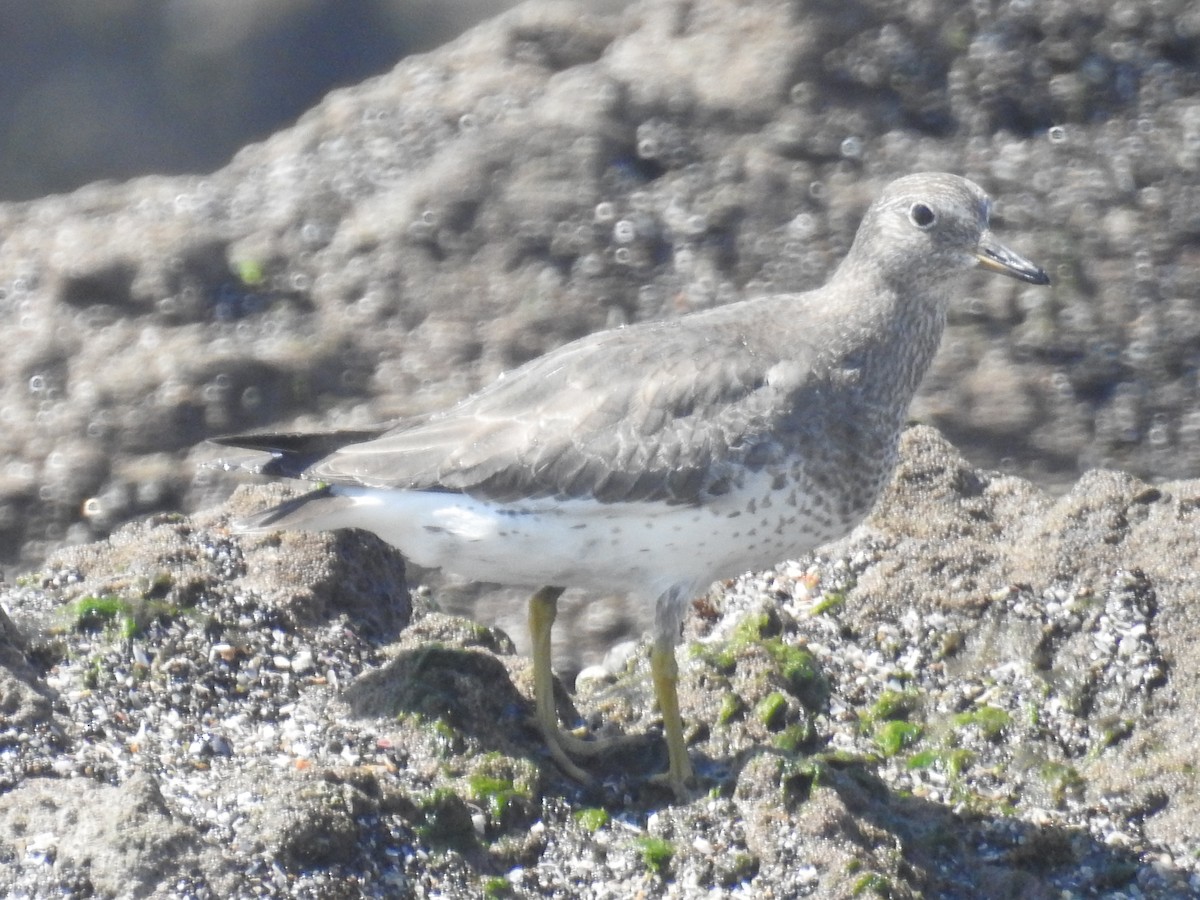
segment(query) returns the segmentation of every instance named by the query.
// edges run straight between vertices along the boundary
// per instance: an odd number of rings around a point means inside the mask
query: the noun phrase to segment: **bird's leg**
[[[659,635],[654,641],[651,650],[651,671],[657,699],[663,719],[664,736],[667,744],[669,769],[664,776],[660,776],[655,780],[663,781],[670,787],[680,801],[686,801],[690,794],[689,786],[694,780],[693,772],[686,748],[677,691],[678,673],[674,642]]]
[[[559,727],[554,692],[554,679],[551,664],[551,633],[557,612],[557,601],[563,592],[563,587],[545,586],[534,593],[529,602],[529,625],[532,647],[536,715],[552,757],[569,777],[584,784],[592,784],[595,780],[569,759],[563,745],[564,736]]]
[[[586,741],[564,732],[559,726],[551,661],[551,632],[557,613],[557,602],[564,588],[545,585],[533,594],[529,603],[529,623],[532,647],[536,715],[552,758],[569,777],[585,785],[595,784],[594,779],[567,756],[592,756],[629,742],[630,738]],[[663,721],[664,734],[668,751],[668,771],[653,779],[667,785],[681,802],[688,800],[694,777],[685,742],[677,691],[678,673],[674,641],[668,636],[654,638],[650,656],[652,680]]]
[[[566,755],[588,758],[636,745],[640,742],[637,737],[623,736],[602,739],[584,740],[559,728],[551,660],[551,633],[557,610],[557,601],[564,589],[560,587],[547,586],[540,589],[531,597],[529,605],[529,622],[533,657],[535,702],[537,717],[552,756],[571,778],[589,784],[594,780],[572,763]]]

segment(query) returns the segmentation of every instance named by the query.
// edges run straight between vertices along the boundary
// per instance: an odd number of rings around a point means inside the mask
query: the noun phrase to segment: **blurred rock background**
[[[0,199],[14,200],[67,191],[97,179],[210,171],[226,163],[237,149],[291,123],[330,90],[384,72],[409,53],[432,49],[476,22],[514,5],[517,0],[103,0],[7,0],[0,8]]]

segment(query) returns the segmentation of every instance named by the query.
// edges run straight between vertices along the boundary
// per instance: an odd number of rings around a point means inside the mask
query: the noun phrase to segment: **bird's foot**
[[[595,778],[576,764],[570,757],[560,741],[562,734],[557,732],[553,734],[545,734],[545,740],[547,749],[557,765],[569,778],[586,787],[590,788],[595,787],[597,783]]]
[[[647,778],[648,783],[671,792],[677,804],[684,805],[695,799],[700,794],[700,788],[696,778],[690,770],[685,773],[677,773],[670,770],[652,775]]]
[[[569,731],[558,730],[556,738],[564,752],[576,758],[591,759],[603,755],[626,752],[643,744],[645,740],[637,736],[623,735],[601,738],[582,738]]]

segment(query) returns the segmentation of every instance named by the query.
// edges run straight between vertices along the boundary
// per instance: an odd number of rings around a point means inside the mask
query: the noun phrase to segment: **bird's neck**
[[[839,346],[833,349],[845,355],[848,363],[859,368],[861,378],[901,392],[908,398],[913,395],[936,354],[944,328],[948,301],[956,279],[948,278],[931,283],[898,282],[869,267],[850,269],[848,277],[843,275],[844,267],[829,284],[839,295],[869,298],[869,302],[852,303],[838,328]]]

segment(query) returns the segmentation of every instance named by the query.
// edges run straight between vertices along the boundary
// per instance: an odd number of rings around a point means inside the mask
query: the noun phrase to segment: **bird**
[[[949,304],[969,271],[977,267],[1034,285],[1049,285],[1045,271],[999,242],[988,225],[993,202],[978,185],[958,175],[922,172],[891,181],[866,211],[849,250],[824,286],[805,292],[771,294],[679,316],[593,332],[525,363],[445,410],[373,429],[317,434],[246,434],[215,438],[218,444],[260,451],[253,472],[316,482],[315,489],[235,524],[240,532],[357,528],[373,532],[420,566],[443,569],[470,579],[528,587],[536,717],[552,759],[573,779],[592,783],[579,763],[605,744],[561,730],[554,700],[550,642],[558,598],[566,587],[629,594],[654,606],[649,664],[667,748],[667,771],[654,776],[683,800],[696,788],[677,693],[676,647],[690,599],[715,581],[789,560],[849,533],[866,517],[891,476],[908,407],[940,344]]]

